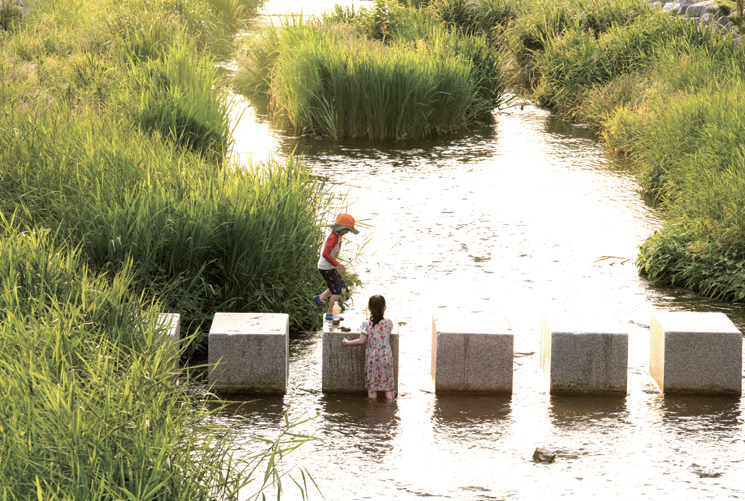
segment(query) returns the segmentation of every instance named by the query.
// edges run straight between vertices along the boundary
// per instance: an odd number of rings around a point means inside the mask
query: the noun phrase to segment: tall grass
[[[231,138],[229,107],[226,94],[219,86],[220,77],[213,62],[206,58],[197,56],[192,43],[170,45],[160,59],[144,61],[138,64],[134,60],[129,63],[129,72],[122,90],[117,96],[123,110],[129,114],[131,121],[147,132],[156,132],[168,140],[204,155],[218,164],[225,158]]]
[[[310,297],[323,285],[315,266],[323,236],[320,223],[327,218],[332,203],[322,183],[313,177],[308,166],[291,158],[285,163],[249,164],[221,170],[202,156],[171,147],[169,142],[141,131],[138,127],[123,128],[117,119],[79,110],[75,120],[63,112],[31,121],[23,118],[13,124],[16,133],[0,136],[0,158],[6,167],[0,173],[0,209],[7,213],[19,206],[22,222],[57,228],[61,235],[80,243],[81,251],[95,270],[118,273],[129,260],[135,262],[132,287],[150,297],[159,297],[166,307],[183,315],[185,327],[191,332],[216,311],[286,312],[291,315],[293,329],[313,329],[320,321]],[[356,284],[356,277],[350,275],[349,286]],[[207,337],[200,336],[196,341],[201,344]]]
[[[213,425],[212,412],[187,391],[187,386],[174,384],[174,378],[187,376],[173,370],[173,355],[163,328],[156,322],[160,304],[143,300],[131,291],[131,263],[112,279],[90,272],[80,252],[55,243],[48,230],[23,229],[4,220],[0,225],[0,385],[3,396],[0,408],[3,436],[0,448],[0,491],[4,499],[113,499],[186,500],[231,499],[252,482],[261,491],[261,475],[254,475],[257,466],[276,457],[279,450],[290,451],[308,437],[282,438],[275,448],[239,459],[228,431]]]
[[[643,155],[638,162],[644,170],[648,188],[665,202],[671,219],[665,229],[648,240],[641,248],[638,264],[652,279],[680,284],[706,295],[738,301],[745,300],[745,214],[745,151],[739,139],[743,126],[743,108],[740,97],[745,87],[745,80],[741,77],[735,81],[720,82],[712,89],[693,92],[654,110],[654,115],[644,135],[633,140],[634,148]],[[652,143],[656,138],[659,142],[653,147]]]
[[[217,309],[290,312],[296,327],[320,322],[310,297],[322,286],[314,266],[322,236],[318,223],[326,214],[324,189],[302,164],[224,165],[224,154],[230,142],[225,92],[215,66],[242,20],[234,17],[250,5],[244,2],[187,0],[108,1],[40,0],[33,5],[34,15],[15,19],[0,48],[0,381],[3,397],[0,406],[0,495],[4,499],[190,499],[236,499],[248,491],[261,494],[268,483],[281,480],[282,458],[305,440],[288,422],[276,440],[250,451],[236,450],[229,430],[216,425],[216,411],[190,393],[188,372],[173,371],[173,353],[156,318],[161,311],[181,312],[187,332],[181,357],[191,352],[206,335],[195,334]]]
[[[532,0],[526,0],[519,3],[520,7],[515,9],[516,17],[498,37],[497,43],[505,49],[511,62],[511,70],[517,84],[535,90],[540,84],[544,71],[555,66],[549,61],[541,61],[548,46],[560,44],[567,30],[575,32],[587,38],[586,43],[592,43],[588,40],[599,37],[612,28],[618,29],[659,14],[651,11],[646,2],[638,0],[602,1],[572,0],[551,0],[539,2]]]
[[[354,13],[340,10],[322,20],[288,19],[277,27],[269,27],[263,35],[248,40],[238,60],[240,68],[234,86],[244,94],[267,93],[274,115],[285,120],[288,126],[297,133],[315,134],[332,138],[353,137],[379,139],[410,139],[459,130],[488,119],[491,112],[503,102],[506,83],[502,77],[498,56],[487,47],[484,38],[466,37],[455,31],[449,31],[432,16],[409,8],[379,2],[373,10]]]
[[[296,131],[317,133],[331,137],[415,138],[464,128],[473,97],[467,62],[455,57],[431,57],[426,50],[399,46],[388,47],[379,43],[369,43],[340,29],[340,34],[304,25],[297,27],[298,33],[288,33],[291,40],[275,62],[272,100],[274,107],[281,110]]]
[[[321,322],[309,299],[323,284],[314,267],[323,235],[318,226],[330,210],[324,189],[305,166],[291,159],[286,166],[272,160],[268,165],[221,166],[231,140],[228,100],[209,45],[217,34],[200,30],[211,23],[226,37],[241,23],[233,19],[227,26],[214,20],[245,11],[247,2],[211,1],[81,2],[40,3],[37,16],[15,31],[1,54],[3,112],[0,121],[0,208],[6,215],[18,209],[23,223],[58,229],[59,236],[80,244],[81,253],[95,270],[117,273],[129,259],[135,263],[132,286],[136,291],[160,298],[165,307],[182,314],[190,333],[219,309],[289,312],[293,329],[313,329]],[[200,348],[207,336],[203,333],[193,348]]]
[[[653,281],[682,285],[706,295],[737,301],[745,300],[745,197],[745,153],[738,139],[743,127],[741,97],[745,87],[744,46],[734,43],[730,34],[659,12],[636,0],[585,2],[570,0],[554,0],[537,9],[526,9],[499,37],[503,46],[512,56],[512,71],[541,103],[575,119],[596,126],[608,148],[630,155],[645,192],[663,206],[667,219],[664,228],[642,244],[636,266]]]
[[[518,2],[513,2],[509,0],[432,0],[427,6],[451,28],[457,28],[468,34],[490,34],[495,30],[505,26],[518,17],[519,7]]]

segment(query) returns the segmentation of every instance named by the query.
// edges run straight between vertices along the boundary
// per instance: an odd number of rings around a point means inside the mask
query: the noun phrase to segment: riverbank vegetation
[[[248,36],[237,57],[238,68],[234,88],[248,96],[259,95],[268,99],[273,116],[296,133],[311,134],[336,139],[347,137],[377,139],[412,139],[459,130],[491,119],[491,112],[504,102],[506,85],[498,55],[489,47],[486,36],[471,32],[469,37],[460,29],[449,29],[429,10],[409,7],[381,0],[373,8],[356,10],[339,8],[319,19],[288,17],[278,26],[269,26],[256,36]]]
[[[0,380],[2,385],[0,471],[0,494],[6,499],[230,499],[243,483],[273,481],[280,455],[297,445],[291,434],[251,458],[237,460],[229,431],[214,425],[213,415],[190,390],[189,371],[174,373],[156,312],[180,312],[185,356],[204,344],[205,326],[215,311],[289,312],[294,328],[311,328],[321,322],[311,298],[324,285],[315,267],[330,200],[324,187],[301,161],[235,165],[226,158],[231,146],[230,100],[218,62],[233,52],[233,36],[256,5],[244,0],[27,1],[28,14],[4,3],[0,41],[0,311]],[[268,461],[267,477],[252,470],[264,459]]]
[[[308,438],[295,435],[289,424],[278,440],[254,454],[236,455],[230,430],[213,424],[216,408],[211,410],[183,384],[174,384],[179,375],[172,370],[175,354],[158,321],[159,304],[133,293],[132,261],[113,278],[90,271],[79,250],[57,242],[49,229],[24,230],[14,222],[2,219],[0,225],[0,386],[1,390],[0,423],[3,438],[0,450],[0,493],[3,499],[95,499],[188,500],[237,499],[238,492],[257,492],[276,478],[264,477],[265,463],[279,460],[280,451],[290,451]]]
[[[654,282],[681,285],[709,296],[736,301],[745,300],[745,155],[739,138],[743,124],[742,92],[745,85],[745,48],[728,30],[718,30],[694,20],[669,15],[636,0],[589,2],[570,0],[551,0],[539,3],[527,2],[514,21],[498,36],[502,49],[512,55],[512,73],[534,99],[574,120],[596,127],[607,148],[628,155],[638,170],[644,191],[664,208],[667,219],[663,228],[641,245],[637,263],[639,270]]]
[[[15,212],[20,224],[50,228],[57,237],[75,243],[93,270],[116,275],[129,259],[134,263],[132,287],[147,297],[157,297],[167,309],[183,314],[185,329],[192,333],[216,311],[289,312],[293,329],[312,329],[321,322],[312,302],[307,300],[324,285],[314,266],[324,234],[320,222],[327,220],[330,200],[323,186],[301,161],[271,162],[266,165],[224,165],[231,143],[230,102],[216,58],[227,53],[241,12],[252,7],[237,2],[192,2],[183,5],[157,0],[146,2],[96,2],[70,5],[38,1],[31,15],[17,18],[3,35],[0,138],[0,210],[7,215]]]

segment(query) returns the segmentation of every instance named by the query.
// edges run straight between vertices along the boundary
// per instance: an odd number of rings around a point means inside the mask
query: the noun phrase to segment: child
[[[360,337],[355,340],[342,339],[343,346],[361,345],[366,343],[365,372],[366,386],[369,398],[377,398],[377,391],[384,391],[387,399],[392,400],[394,396],[394,384],[393,357],[390,342],[390,337],[393,327],[393,322],[383,317],[386,308],[385,299],[380,295],[375,295],[369,298],[368,307],[372,317],[360,326]]]
[[[350,231],[354,234],[358,234],[359,230],[355,229],[355,220],[350,214],[342,213],[337,216],[334,224],[329,225],[332,230],[325,240],[321,250],[321,255],[318,264],[318,268],[328,287],[324,292],[319,295],[314,296],[314,300],[319,309],[322,309],[322,302],[330,298],[328,309],[324,320],[343,320],[343,318],[333,314],[333,310],[345,284],[341,274],[345,272],[345,266],[336,260],[340,251],[342,243],[342,237]]]

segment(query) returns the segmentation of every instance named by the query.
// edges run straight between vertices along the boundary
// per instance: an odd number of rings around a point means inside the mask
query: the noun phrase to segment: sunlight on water
[[[529,105],[496,113],[494,125],[465,133],[414,142],[327,141],[294,137],[278,132],[248,106],[236,129],[235,158],[259,162],[271,155],[281,158],[295,150],[303,155],[355,217],[370,225],[347,239],[343,253],[353,256],[356,246],[366,243],[353,266],[366,285],[354,299],[353,313],[363,312],[369,294],[384,294],[401,334],[399,399],[394,403],[371,402],[362,395],[324,395],[321,391],[321,333],[294,334],[291,341],[290,388],[285,397],[255,397],[224,413],[223,421],[238,430],[248,451],[255,447],[251,435],[272,436],[284,416],[318,416],[307,427],[323,440],[305,446],[294,460],[310,470],[327,500],[385,499],[530,500],[541,499],[716,499],[745,497],[745,412],[740,398],[661,397],[648,374],[649,320],[652,310],[726,311],[742,330],[745,320],[741,306],[719,304],[678,289],[651,288],[633,266],[638,245],[661,224],[659,213],[644,203],[632,174],[622,161],[603,152],[590,131],[555,118],[548,112]],[[627,396],[557,397],[548,395],[546,375],[538,369],[540,315],[555,313],[601,313],[616,318],[630,332]],[[476,315],[507,318],[515,334],[514,395],[436,395],[430,374],[432,317]],[[554,464],[535,464],[531,454],[539,446],[558,454]],[[291,8],[279,2],[264,9],[275,14]],[[286,483],[283,499],[301,499]]]

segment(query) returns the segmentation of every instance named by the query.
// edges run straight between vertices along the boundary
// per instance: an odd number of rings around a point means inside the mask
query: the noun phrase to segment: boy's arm
[[[335,267],[336,267],[340,264],[331,256],[331,252],[336,245],[339,241],[339,236],[336,232],[332,232],[330,236],[326,240],[326,244],[323,249],[322,253],[322,257],[324,258]]]

